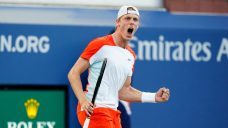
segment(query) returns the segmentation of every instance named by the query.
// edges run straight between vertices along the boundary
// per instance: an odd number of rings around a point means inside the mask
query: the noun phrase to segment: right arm
[[[68,74],[68,78],[71,86],[78,100],[78,101],[83,109],[84,109],[87,114],[88,115],[90,116],[89,112],[90,113],[92,113],[93,108],[93,104],[89,101],[88,101],[84,92],[83,92],[81,79],[80,76],[85,70],[89,68],[89,64],[88,60],[81,58],[80,57],[71,69],[69,73]]]
[[[86,112],[89,117],[91,112],[92,113],[94,105],[93,107],[93,105],[86,97],[85,93],[83,92],[81,79],[80,76],[83,72],[89,68],[89,61],[90,57],[94,55],[104,44],[104,42],[107,42],[102,38],[99,38],[95,39],[89,43],[83,52],[80,56],[80,57],[71,69],[69,73],[68,74],[68,78],[75,95],[76,95],[77,98],[79,103],[80,103],[82,109]]]

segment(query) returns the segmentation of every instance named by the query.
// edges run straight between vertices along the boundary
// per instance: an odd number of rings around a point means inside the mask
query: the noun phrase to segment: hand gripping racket
[[[99,76],[95,87],[94,93],[92,99],[92,101],[91,101],[93,105],[94,105],[97,94],[101,83],[102,79],[105,69],[107,61],[107,59],[106,57],[103,61]],[[90,117],[87,117],[84,123],[83,128],[88,128],[90,120]]]

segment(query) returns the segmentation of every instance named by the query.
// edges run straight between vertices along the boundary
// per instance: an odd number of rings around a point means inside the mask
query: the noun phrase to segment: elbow
[[[119,99],[122,100],[123,100],[123,97],[121,93],[119,93]]]
[[[130,102],[128,98],[127,99],[127,94],[121,93],[119,93],[119,100],[121,100],[125,101]]]
[[[71,72],[68,72],[68,76],[67,74],[68,80],[70,80],[71,76]]]
[[[121,100],[125,100],[125,98],[126,94],[124,89],[122,88],[119,92],[118,96],[119,94],[119,99]]]
[[[69,81],[71,81],[72,75],[71,71],[69,71],[67,76]]]
[[[68,72],[68,76],[67,74],[68,78],[68,80],[71,81],[72,81],[72,80],[74,77],[75,72],[74,74],[72,69]]]
[[[79,70],[73,68],[69,71],[68,75],[68,79],[70,82],[75,80],[76,79],[80,78],[80,74],[81,74]]]

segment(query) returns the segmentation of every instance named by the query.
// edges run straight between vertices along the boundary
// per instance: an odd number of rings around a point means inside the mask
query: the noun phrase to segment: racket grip
[[[90,120],[91,119],[87,118],[86,119],[84,123],[83,128],[88,128]]]

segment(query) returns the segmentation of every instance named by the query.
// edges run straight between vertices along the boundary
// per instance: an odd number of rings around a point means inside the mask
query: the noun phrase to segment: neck
[[[124,48],[126,48],[126,47],[128,43],[128,41],[123,39],[121,35],[122,34],[120,34],[116,32],[115,31],[112,35],[114,42],[116,45],[117,46]]]

